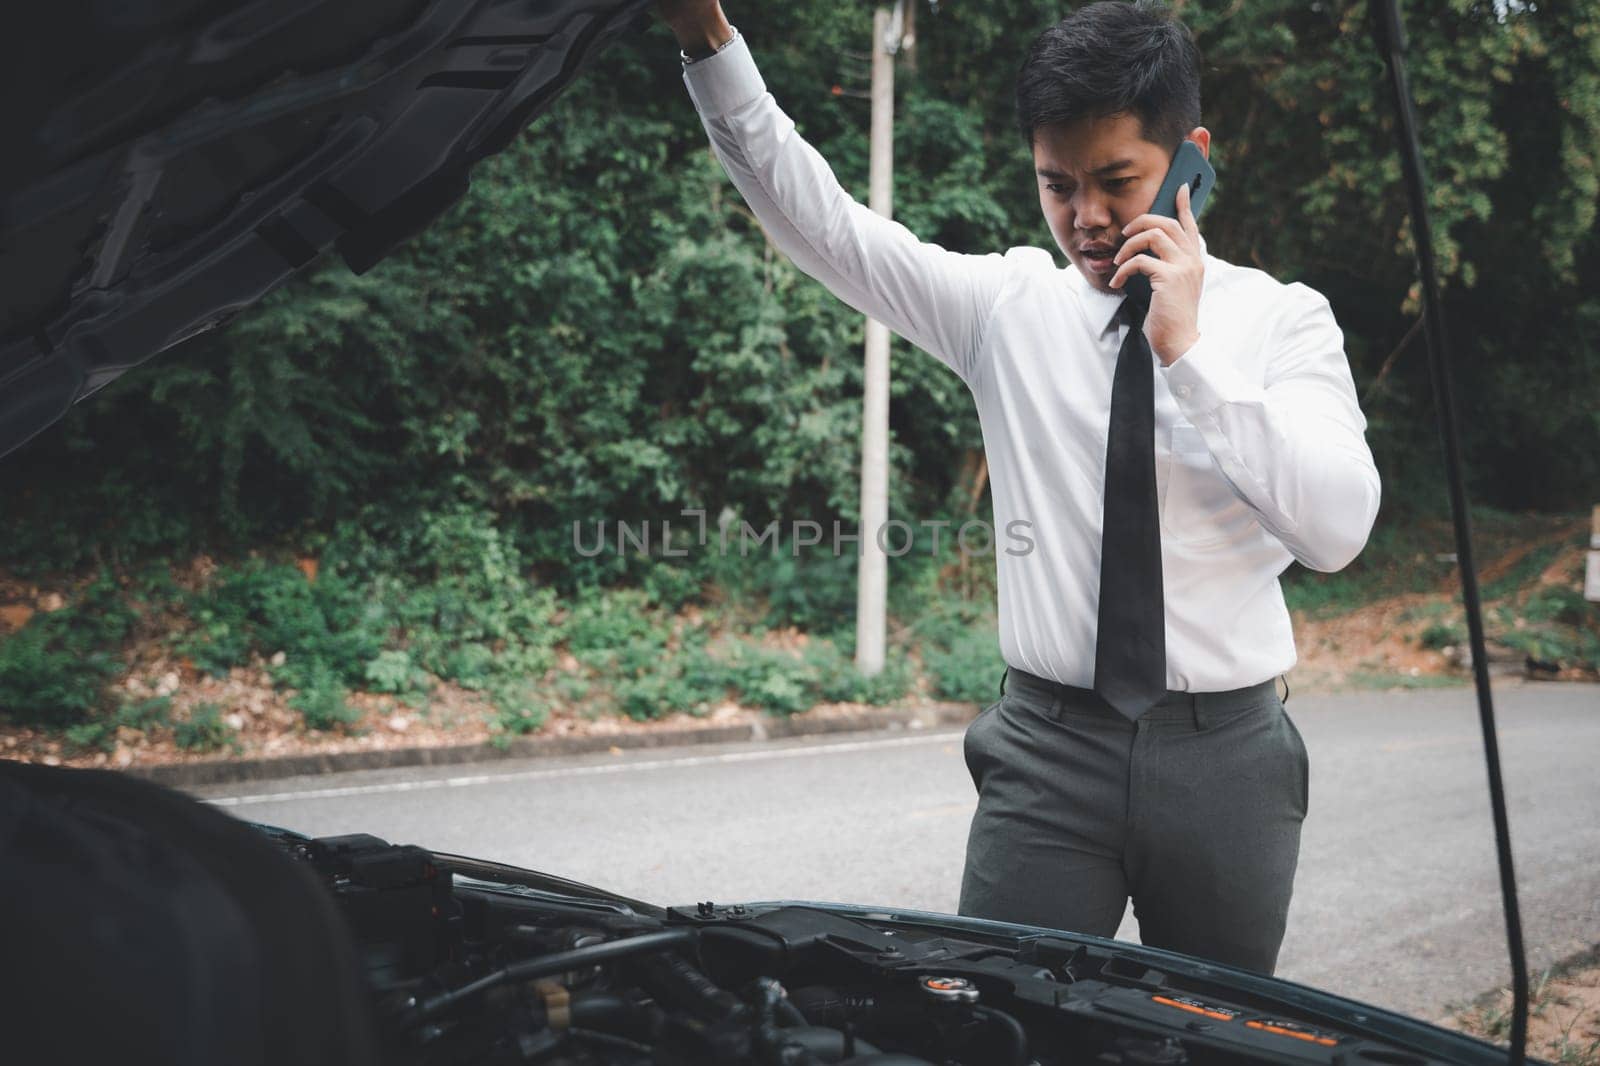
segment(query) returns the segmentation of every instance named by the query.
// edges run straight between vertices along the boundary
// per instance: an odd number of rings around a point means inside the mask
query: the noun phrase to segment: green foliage
[[[1562,585],[1543,585],[1530,592],[1518,606],[1499,607],[1492,614],[1494,639],[1539,661],[1566,667],[1600,670],[1600,605],[1587,601],[1578,587]]]
[[[390,649],[380,653],[366,664],[365,679],[369,688],[374,691],[402,695],[424,691],[428,681],[427,675],[416,667],[409,652],[397,649]]]
[[[991,627],[964,632],[946,647],[931,647],[924,651],[924,660],[936,692],[945,699],[980,703],[990,703],[996,698],[1004,664],[1000,657],[995,630]]]
[[[217,703],[207,701],[196,705],[185,719],[174,724],[174,739],[178,747],[186,751],[205,752],[219,751],[226,748],[237,751],[239,746],[234,729],[223,719],[221,707]]]
[[[203,668],[217,673],[246,662],[253,653],[269,660],[275,681],[298,691],[291,701],[313,729],[351,725],[359,716],[347,704],[347,689],[353,685],[404,696],[426,692],[432,674],[470,689],[489,691],[496,703],[515,704],[519,684],[544,672],[552,663],[554,591],[533,586],[524,575],[520,553],[485,511],[459,506],[440,510],[401,512],[370,511],[361,522],[346,524],[322,542],[323,564],[312,582],[296,566],[254,559],[222,568],[187,605],[195,629],[179,640],[179,648]]]
[[[438,678],[486,693],[509,735],[541,721],[550,684],[568,702],[610,696],[626,714],[699,713],[729,696],[789,714],[815,700],[895,700],[909,686],[911,646],[941,697],[989,702],[1001,668],[993,633],[993,561],[913,555],[891,561],[891,612],[912,630],[878,678],[861,679],[848,660],[856,561],[849,549],[719,554],[716,521],[856,523],[862,319],[774,251],[707,149],[664,29],[623,38],[522,138],[476,170],[468,197],[367,275],[321,263],[235,321],[120,379],[0,467],[0,566],[23,575],[113,567],[199,550],[230,559],[198,594],[182,595],[160,571],[129,592],[194,623],[175,647],[211,672],[283,653],[272,674],[317,729],[350,722],[353,686],[415,699]],[[1600,168],[1600,0],[1554,6],[1430,0],[1406,7],[1410,62],[1459,393],[1474,498],[1507,508],[1585,505],[1600,476]],[[1205,54],[1203,97],[1220,181],[1202,228],[1215,255],[1327,293],[1341,324],[1385,487],[1385,510],[1366,552],[1341,574],[1286,573],[1291,608],[1331,614],[1385,593],[1436,591],[1454,581],[1421,333],[1402,348],[1418,312],[1414,260],[1385,81],[1357,0],[1180,5]],[[1045,0],[995,0],[922,15],[916,62],[898,77],[895,214],[919,236],[964,253],[1052,243],[1039,215],[1028,153],[1013,131],[1011,77],[1030,39],[1063,11]],[[834,92],[869,33],[871,8],[799,0],[743,11],[740,23],[777,98],[856,196],[867,192],[867,102]],[[78,727],[91,748],[115,732],[104,695],[134,620],[124,596],[104,577],[63,612],[38,616],[0,644],[0,712],[14,723]],[[987,514],[962,474],[982,443],[969,392],[944,366],[899,344],[892,387],[891,514],[914,518]],[[1552,592],[1515,605],[1506,639],[1562,661],[1594,662],[1592,617]],[[800,657],[747,645],[714,647],[671,614],[700,599],[734,629],[797,626],[814,638]],[[1550,556],[1542,549],[1486,591],[1512,596]],[[618,523],[652,529],[649,551],[617,551]],[[1493,557],[1501,522],[1492,511],[1476,521],[1482,559]],[[288,545],[321,559],[315,583],[286,562]],[[576,550],[573,524],[608,534],[599,555]],[[550,678],[562,644],[583,670]],[[1442,618],[1423,634],[1432,645],[1458,635]],[[663,557],[664,520],[686,558]],[[684,508],[706,510],[705,544]]]
[[[116,725],[141,731],[167,724],[171,711],[172,699],[166,696],[158,696],[150,698],[131,700],[124,703],[117,711],[114,719]]]
[[[840,620],[854,618],[858,560],[853,550],[839,556],[831,555],[831,543],[819,555],[785,556],[764,561],[756,571],[759,579],[751,585],[767,604],[767,623],[774,626],[793,626],[810,631],[823,632],[839,624]]]
[[[607,653],[616,649],[664,642],[665,636],[659,631],[660,621],[643,592],[631,589],[616,589],[580,599],[573,606],[561,630],[570,650],[581,657],[587,653]]]
[[[115,729],[106,719],[91,719],[67,727],[62,734],[67,743],[74,748],[110,752],[115,748]]]
[[[666,613],[648,605],[645,593],[635,590],[614,590],[580,599],[570,611],[562,631],[570,651],[590,670],[593,677],[609,687],[617,709],[636,719],[643,720],[677,712],[702,714],[725,695],[730,681],[721,663],[706,651],[704,628],[680,625],[675,634]],[[566,678],[565,685],[586,684]]]
[[[811,678],[803,659],[786,651],[740,642],[733,646],[734,652],[727,664],[730,678],[744,702],[779,714],[792,714],[808,709],[815,701],[809,682]]]
[[[360,718],[360,712],[348,703],[348,693],[335,673],[323,663],[317,662],[304,672],[299,682],[300,688],[289,700],[289,706],[300,712],[307,728],[320,731],[329,731],[354,725]]]
[[[1387,691],[1425,689],[1460,686],[1466,683],[1466,679],[1452,674],[1411,674],[1375,671],[1357,671],[1348,676],[1345,683],[1356,689]]]
[[[921,588],[909,591],[917,604],[910,632],[920,649],[923,669],[932,684],[933,693],[942,699],[986,703],[994,701],[1005,664],[1000,656],[994,602],[986,596],[979,600],[959,598],[939,589],[936,575],[926,574]]]
[[[709,711],[711,703],[725,697],[728,685],[725,672],[701,650],[660,659],[621,677],[612,686],[619,709],[633,719],[646,720],[674,713],[702,715]]]
[[[1456,572],[1450,553],[1454,546],[1448,524],[1442,521],[1379,520],[1361,554],[1347,567],[1331,575],[1312,571],[1293,563],[1283,577],[1284,596],[1289,609],[1318,618],[1333,616],[1370,601],[1376,596],[1436,590],[1452,580]]]
[[[239,565],[220,569],[208,586],[191,598],[189,609],[196,628],[179,642],[179,649],[203,669],[218,674],[248,662],[251,652],[269,659],[282,652],[285,661],[272,669],[275,680],[292,687],[305,687],[312,677],[328,675],[343,683],[364,680],[365,666],[381,649],[384,618],[382,612],[357,587],[335,575],[324,573],[312,582],[294,565],[251,559]]]
[[[125,670],[118,652],[135,619],[109,573],[103,573],[79,593],[76,600],[60,611],[36,613],[19,631],[0,641],[0,715],[16,724],[58,727],[76,723],[103,705],[105,684]]]
[[[487,507],[502,538],[557,590],[643,580],[654,604],[695,596],[703,566],[607,552],[590,558],[573,551],[572,523],[662,522],[686,507],[727,508],[758,527],[775,516],[853,520],[862,319],[773,252],[706,148],[664,29],[622,39],[520,140],[476,170],[470,195],[420,236],[362,277],[330,263],[311,270],[217,335],[207,335],[120,380],[0,469],[0,563],[25,570],[333,531],[340,519],[375,504],[388,513],[445,516],[432,531],[446,535]],[[1596,240],[1600,83],[1600,0],[1555,7],[1433,0],[1406,9],[1410,55],[1452,342],[1474,416],[1463,424],[1477,498],[1512,506],[1583,504],[1600,473],[1600,241]],[[1215,254],[1325,291],[1341,320],[1386,486],[1426,474],[1437,453],[1420,337],[1376,379],[1418,312],[1413,259],[1383,68],[1365,32],[1365,3],[1183,5],[1205,56],[1203,96],[1220,180],[1203,228]],[[1038,212],[1027,152],[1013,129],[1010,79],[1030,39],[1063,12],[1041,0],[946,6],[918,23],[917,66],[900,69],[895,211],[919,236],[962,252],[1052,243]],[[804,1],[744,12],[741,25],[777,98],[854,194],[865,196],[867,102],[829,90],[850,80],[848,54],[868,37],[871,10]],[[978,446],[970,395],[937,361],[904,352],[893,381],[895,514],[933,514],[948,497],[960,466],[947,458]],[[813,626],[837,608],[846,566],[771,580],[773,623]],[[473,619],[476,603],[446,581],[420,610]]]
[[[110,716],[98,715],[67,727],[62,734],[70,746],[87,750],[113,751],[116,746],[118,729],[125,728],[143,731],[168,724],[172,700],[165,696],[126,701]]]
[[[382,608],[387,621],[412,640],[416,660],[427,669],[447,648],[426,643],[427,634],[447,634],[450,642],[491,644],[536,640],[548,624],[554,604],[553,592],[530,584],[521,553],[491,511],[461,503],[435,509],[368,510],[360,521],[343,524],[329,541],[324,558],[336,573],[367,587],[367,595]]]
[[[1438,650],[1452,646],[1463,646],[1469,638],[1465,626],[1460,621],[1447,622],[1434,622],[1425,627],[1419,637],[1420,646],[1433,650]]]
[[[845,655],[833,641],[813,640],[805,648],[804,659],[818,699],[827,702],[846,702],[884,705],[904,696],[913,679],[914,669],[911,662],[896,650],[887,654],[884,668],[876,675],[868,677],[861,674],[850,657]]]
[[[496,739],[536,732],[543,727],[550,713],[550,705],[537,686],[525,680],[501,679],[496,681],[492,690],[495,713],[492,723]]]

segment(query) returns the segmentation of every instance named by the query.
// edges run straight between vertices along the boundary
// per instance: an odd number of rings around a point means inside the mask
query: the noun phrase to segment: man
[[[1185,27],[1154,3],[1091,3],[1041,34],[1017,79],[1018,122],[1032,150],[1040,208],[1072,269],[1061,271],[1043,248],[964,256],[925,242],[852,200],[767,91],[748,49],[715,0],[661,0],[661,14],[682,45],[685,81],[720,160],[775,244],[839,297],[940,359],[966,382],[975,399],[989,464],[996,529],[1026,521],[1031,551],[997,553],[1000,642],[1009,684],[968,729],[964,754],[978,792],[961,891],[961,913],[1113,936],[1131,894],[1144,943],[1272,973],[1282,939],[1308,794],[1308,756],[1277,694],[1276,679],[1296,662],[1292,632],[1277,577],[1292,559],[1319,571],[1340,570],[1365,546],[1380,492],[1337,323],[1321,294],[1209,255],[1183,188],[1176,220],[1147,214],[1179,144],[1187,139],[1208,157],[1212,134],[1200,124],[1198,51]],[[1123,287],[1136,272],[1149,279],[1148,301]]]

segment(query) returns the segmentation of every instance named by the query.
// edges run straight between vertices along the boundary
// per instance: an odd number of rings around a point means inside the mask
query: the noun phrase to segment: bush
[[[165,724],[170,713],[171,701],[170,697],[155,697],[147,699],[124,702],[111,717],[98,716],[65,729],[63,735],[70,745],[84,749],[110,752],[115,750],[118,729],[126,728],[142,731]]]
[[[85,750],[113,751],[115,747],[115,728],[108,720],[97,718],[67,727],[63,732],[64,739],[73,748]]]
[[[653,606],[670,610],[675,609],[699,599],[702,589],[702,577],[689,566],[675,566],[663,562],[652,567],[643,575],[642,592]]]
[[[219,675],[233,667],[247,664],[251,652],[269,658],[282,651],[284,664],[273,668],[274,680],[289,687],[306,688],[312,679],[330,675],[342,683],[364,682],[366,665],[383,649],[384,613],[360,588],[335,574],[323,573],[313,582],[294,565],[253,560],[219,571],[210,584],[189,600],[189,612],[196,628],[178,641],[178,649],[207,671]]]
[[[428,675],[416,667],[409,652],[402,650],[392,649],[381,652],[366,665],[365,678],[369,687],[375,691],[399,695],[406,695],[424,691],[428,682]]]
[[[685,683],[681,671],[663,663],[661,668],[635,677],[619,679],[613,686],[618,708],[630,718],[642,721],[664,716],[675,712],[704,713],[704,709],[692,687]]]
[[[877,705],[889,703],[903,696],[911,684],[914,673],[912,665],[906,658],[891,651],[886,657],[884,668],[872,677],[862,676],[851,657],[846,656],[832,641],[812,640],[807,646],[804,657],[815,679],[816,695],[820,701],[862,703]]]
[[[1494,613],[1498,631],[1494,637],[1507,646],[1539,661],[1590,670],[1600,670],[1600,606],[1586,601],[1579,589],[1560,585],[1541,586],[1528,596],[1518,611],[1508,607],[1498,608]]]
[[[706,652],[703,630],[689,629],[679,636],[677,649],[669,649],[673,634],[663,627],[632,638],[618,648],[588,650],[582,659],[603,683],[608,684],[615,698],[617,710],[637,720],[647,720],[677,712],[700,715],[707,712],[711,703],[723,697],[729,684],[724,666]]]
[[[486,644],[469,642],[448,646],[441,640],[442,647],[435,653],[434,667],[439,676],[470,690],[483,690],[487,685],[496,671],[495,654]]]
[[[943,698],[965,702],[988,703],[998,698],[998,687],[1005,665],[1000,656],[994,628],[966,631],[947,646],[924,646],[923,659],[936,691]]]
[[[789,541],[783,542],[776,557],[767,546],[745,558],[738,555],[737,524],[728,533],[729,555],[713,554],[706,565],[718,597],[732,607],[733,622],[776,627],[793,626],[815,634],[828,634],[854,620],[857,557],[846,549],[838,557],[832,554],[831,529],[825,531],[822,542],[797,557],[790,554]],[[780,533],[788,537],[790,530],[780,525]]]
[[[289,701],[289,705],[300,712],[308,728],[324,731],[352,725],[360,720],[360,712],[348,704],[346,690],[335,674],[324,666],[315,666],[301,688]]]
[[[548,718],[550,707],[533,684],[527,681],[507,681],[496,682],[491,695],[497,711],[492,724],[499,738],[536,732],[543,727]]]
[[[55,612],[35,614],[22,629],[0,642],[0,715],[17,724],[59,728],[79,724],[103,705],[105,685],[125,669],[118,653],[136,618],[123,600],[111,575],[105,572],[84,589],[77,602]]]
[[[732,643],[732,653],[726,661],[729,679],[744,703],[782,714],[796,713],[807,709],[815,703],[815,674],[804,659],[788,652],[741,641]]]
[[[233,728],[223,719],[220,706],[212,702],[204,702],[195,706],[187,719],[176,723],[174,730],[174,740],[178,747],[187,751],[206,752],[230,748],[237,752],[239,746]]]
[[[1463,624],[1459,622],[1442,622],[1436,621],[1429,624],[1418,637],[1421,646],[1428,649],[1437,650],[1452,646],[1456,646],[1466,643],[1467,633]]]
[[[570,650],[581,658],[588,652],[608,652],[643,641],[664,643],[666,632],[658,611],[652,609],[645,593],[635,589],[616,589],[582,596],[572,605],[561,632]]]

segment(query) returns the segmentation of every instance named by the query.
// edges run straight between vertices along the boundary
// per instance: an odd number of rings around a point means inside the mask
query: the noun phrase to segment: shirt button
[[[1179,385],[1176,389],[1176,395],[1181,399],[1187,399],[1190,395],[1191,391],[1191,387],[1187,385]]]

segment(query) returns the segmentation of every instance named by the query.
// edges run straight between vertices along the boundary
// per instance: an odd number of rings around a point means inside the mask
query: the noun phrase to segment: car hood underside
[[[70,406],[166,348],[230,319],[332,246],[357,272],[368,269],[463,195],[473,164],[504,147],[571,82],[586,58],[647,16],[648,0],[270,0],[213,2],[157,0],[143,4],[49,4],[30,16],[30,43],[5,74],[9,149],[0,178],[0,270],[6,296],[0,315],[0,456],[61,418]]]

